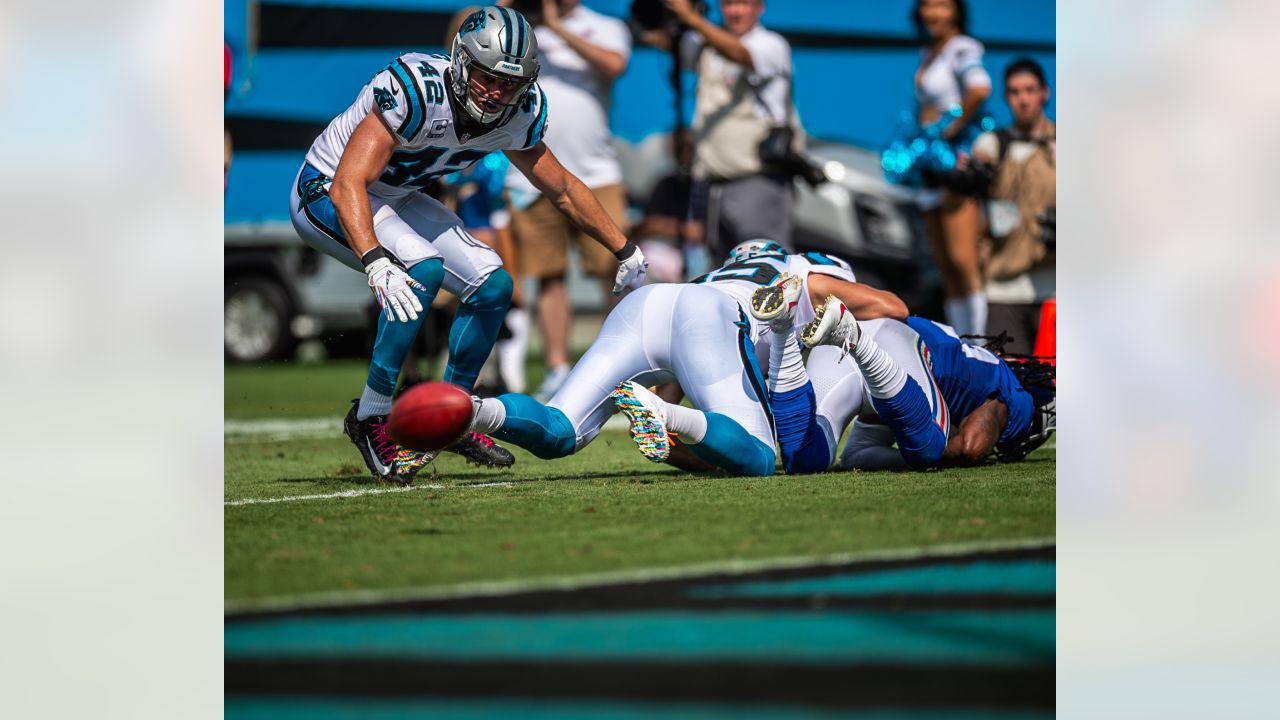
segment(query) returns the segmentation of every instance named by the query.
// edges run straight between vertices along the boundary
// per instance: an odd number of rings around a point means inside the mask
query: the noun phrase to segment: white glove
[[[625,246],[614,254],[619,262],[613,290],[613,295],[620,295],[625,288],[636,288],[642,286],[647,272],[648,264],[640,248],[628,240]]]
[[[365,268],[370,286],[373,290],[388,320],[406,322],[410,320],[416,320],[423,307],[413,290],[426,291],[425,287],[408,275],[405,271],[385,257],[381,257],[368,264]]]

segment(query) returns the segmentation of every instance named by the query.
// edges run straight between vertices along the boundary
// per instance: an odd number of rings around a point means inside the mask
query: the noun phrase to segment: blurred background
[[[368,349],[372,303],[362,278],[301,243],[289,222],[286,192],[308,147],[330,119],[345,109],[375,70],[406,50],[448,54],[444,42],[451,18],[467,4],[443,0],[293,0],[286,2],[228,0],[225,4],[227,75],[225,121],[230,148],[225,200],[225,355],[232,362],[360,356]],[[880,151],[920,130],[915,78],[929,34],[913,22],[914,0],[851,3],[768,2],[760,24],[786,38],[792,53],[795,108],[807,139],[804,156],[827,177],[817,185],[796,179],[791,250],[828,252],[851,263],[861,281],[897,291],[917,313],[945,321],[946,277],[939,271],[920,201],[920,183],[885,177]],[[683,219],[700,220],[696,188],[684,183],[679,211],[653,209],[663,179],[689,175],[689,165],[675,150],[674,130],[694,123],[697,73],[686,67],[673,82],[674,54],[642,42],[645,1],[585,0],[582,7],[626,24],[633,41],[625,71],[601,94],[625,191],[627,224],[650,258],[652,280],[681,282],[721,265],[725,248],[704,242],[699,228],[674,235],[645,221],[656,212],[678,212]],[[980,59],[993,88],[980,109],[984,130],[1009,126],[1014,120],[1001,92],[1004,71],[1017,59],[1034,59],[1043,69],[1048,87],[1056,82],[1054,3],[975,0],[967,3],[967,32],[986,47]],[[582,271],[579,255],[571,252],[566,285],[573,313],[571,344],[575,356],[590,342],[612,300]],[[528,378],[497,378],[497,389],[535,389],[544,372],[564,363],[547,352],[536,322],[540,281],[518,271],[523,297],[516,298],[536,320],[528,338]],[[702,8],[712,22],[723,22],[718,2]],[[557,96],[552,95],[550,125],[569,121],[556,113]],[[1044,115],[1056,114],[1056,94],[1049,93]],[[458,197],[446,183],[437,196]],[[424,339],[428,357],[440,347]],[[537,394],[547,397],[554,388],[543,385]]]

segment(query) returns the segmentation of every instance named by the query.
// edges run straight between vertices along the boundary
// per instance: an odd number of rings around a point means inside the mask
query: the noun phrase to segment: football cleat
[[[801,331],[801,340],[806,347],[812,348],[818,345],[830,345],[838,347],[850,353],[856,345],[860,336],[860,329],[854,316],[838,298],[829,295],[824,303],[815,309],[815,318],[804,326]]]
[[[494,442],[489,436],[474,432],[469,432],[445,451],[461,455],[469,462],[489,467],[508,467],[514,464],[515,460],[514,456],[511,452]]]
[[[784,273],[773,284],[756,289],[751,299],[751,314],[758,320],[766,322],[775,330],[786,330],[793,324],[796,308],[804,286],[801,279],[789,273]]]
[[[663,462],[670,456],[671,442],[665,423],[665,414],[662,409],[662,400],[642,386],[632,381],[621,382],[612,392],[611,396],[619,410],[628,417],[630,426],[629,431],[632,438],[644,456],[654,462]]]
[[[436,457],[436,452],[416,452],[399,446],[390,439],[387,433],[387,416],[374,416],[361,420],[356,419],[359,399],[355,399],[344,421],[344,432],[357,447],[370,471],[379,478],[404,484],[410,483],[415,475]]]

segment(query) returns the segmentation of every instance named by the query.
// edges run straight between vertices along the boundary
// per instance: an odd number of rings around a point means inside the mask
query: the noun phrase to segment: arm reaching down
[[[891,318],[905,322],[908,315],[908,308],[896,294],[860,283],[846,281],[830,275],[814,272],[809,275],[807,282],[811,300],[815,307],[823,303],[828,295],[834,295],[853,313],[854,317],[861,321],[883,318]]]
[[[334,175],[329,194],[348,244],[363,264],[369,282],[387,319],[405,321],[416,320],[423,307],[414,290],[425,291],[424,287],[405,272],[378,243],[368,190],[386,168],[396,144],[396,139],[380,114],[371,111],[358,125],[347,144]]]
[[[620,263],[613,290],[614,294],[620,294],[624,288],[642,286],[648,266],[641,251],[633,242],[629,241],[608,215],[589,188],[563,167],[544,143],[540,142],[527,150],[507,150],[506,154],[512,162],[542,194],[546,196],[573,224],[613,253]]]

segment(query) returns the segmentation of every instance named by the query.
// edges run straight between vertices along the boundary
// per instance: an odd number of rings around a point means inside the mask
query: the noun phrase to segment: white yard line
[[[1057,541],[1053,536],[1010,541],[961,543],[935,546],[809,556],[794,556],[749,560],[737,559],[673,567],[658,567],[580,575],[523,580],[466,583],[445,587],[412,588],[400,590],[327,592],[277,596],[253,601],[226,603],[224,612],[279,611],[313,607],[347,607],[397,601],[409,601],[502,595],[547,590],[571,590],[618,583],[658,581],[715,574],[740,574],[780,569],[846,564],[857,562],[902,560],[926,557],[943,557],[980,552],[1053,547]]]
[[[357,489],[351,489],[332,493],[296,496],[289,496],[270,498],[247,498],[235,500],[224,501],[224,506],[234,506],[333,499],[361,497],[365,496],[433,489],[457,489],[499,487],[511,486],[517,484],[509,481],[492,482],[456,485],[432,484],[416,484],[412,486],[383,488]]]
[[[230,419],[224,421],[224,442],[232,444],[300,439],[311,439],[343,437],[342,418],[324,417],[318,418],[273,419],[240,420]],[[625,417],[619,414],[607,419],[604,430],[626,430],[628,426]]]

